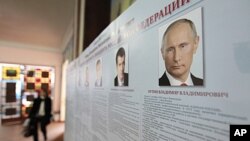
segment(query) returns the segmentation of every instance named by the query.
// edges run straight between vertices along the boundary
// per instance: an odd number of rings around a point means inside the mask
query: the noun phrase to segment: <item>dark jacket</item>
[[[50,123],[50,119],[52,115],[51,116],[51,111],[52,103],[50,98],[48,97],[47,96],[44,100],[45,104],[44,102],[45,112],[45,113],[44,117],[46,121],[46,123]],[[29,118],[33,118],[36,117],[39,111],[40,105],[42,100],[39,96],[38,98],[34,99],[33,105],[29,114]]]
[[[170,82],[166,74],[166,71],[161,77],[159,80],[159,86],[170,86]],[[198,78],[196,77],[192,74],[191,73],[191,78],[193,82],[194,86],[203,86],[203,79]]]
[[[128,73],[124,73],[124,86],[128,86]],[[118,76],[116,76],[114,80],[114,86],[118,86]]]

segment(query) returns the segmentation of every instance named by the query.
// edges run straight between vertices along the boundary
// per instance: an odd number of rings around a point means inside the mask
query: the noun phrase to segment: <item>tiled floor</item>
[[[0,125],[0,141],[33,141],[33,137],[29,137],[27,138],[23,137],[22,132],[23,127],[22,126],[21,124],[14,124],[10,125]],[[48,140],[46,141],[63,141],[64,125],[64,123],[60,122],[53,122],[47,126],[47,132]],[[39,141],[43,141],[42,133],[41,132],[39,128]]]

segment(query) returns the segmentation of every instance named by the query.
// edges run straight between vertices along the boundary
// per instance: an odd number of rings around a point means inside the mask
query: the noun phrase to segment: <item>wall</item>
[[[122,0],[111,0],[111,14],[110,12],[111,21],[115,20],[118,16],[128,8],[135,0],[124,0],[126,1]]]
[[[110,21],[110,1],[91,0],[86,0],[85,2],[85,6],[84,25],[84,40],[83,45],[84,49],[87,48],[92,41],[109,25]]]
[[[12,47],[5,45],[6,46],[1,45],[0,48],[0,62],[3,63],[13,63],[18,64],[37,65],[51,66],[55,67],[55,86],[53,100],[53,112],[59,112],[60,110],[60,95],[61,75],[62,57],[62,53],[54,51],[55,52],[51,52],[40,49],[38,50],[26,48]]]

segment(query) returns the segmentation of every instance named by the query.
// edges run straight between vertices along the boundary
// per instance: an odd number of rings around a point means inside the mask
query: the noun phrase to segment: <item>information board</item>
[[[148,1],[138,0],[126,11],[106,28],[75,61],[70,64],[67,74],[67,109],[65,137],[66,141],[166,141],[228,141],[230,136],[230,124],[250,124],[250,92],[249,82],[250,78],[250,40],[249,36],[250,28],[249,7],[250,1],[246,0],[237,1],[229,0],[214,1],[208,0],[164,0]]]

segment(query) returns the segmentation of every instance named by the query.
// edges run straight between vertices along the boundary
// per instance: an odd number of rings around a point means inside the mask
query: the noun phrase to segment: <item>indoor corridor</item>
[[[23,137],[22,132],[23,129],[22,124],[11,124],[9,125],[0,125],[0,141],[33,141],[33,137],[32,136],[27,138]],[[62,122],[53,122],[47,126],[47,130],[48,140],[46,141],[63,141],[64,127],[64,123]],[[43,138],[42,134],[39,128],[39,141],[44,141]]]

